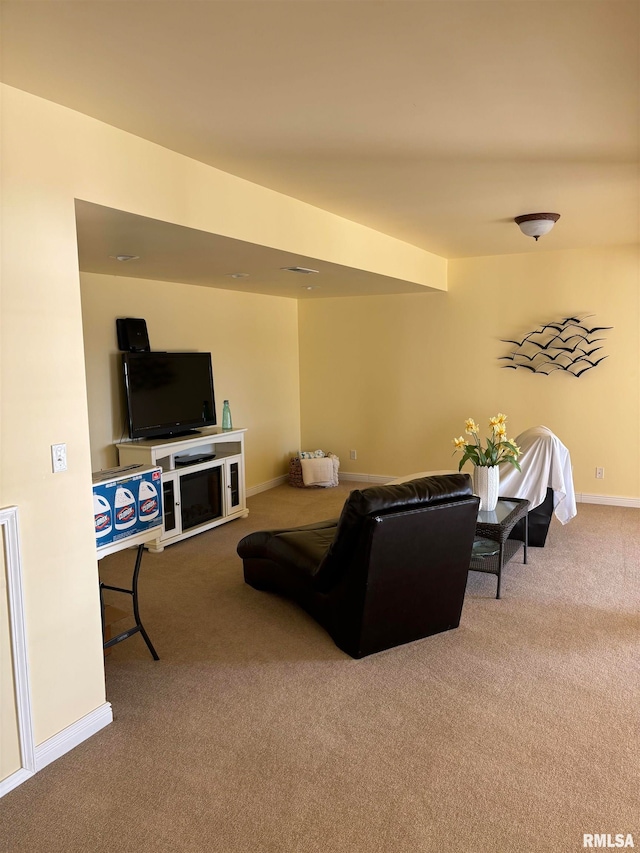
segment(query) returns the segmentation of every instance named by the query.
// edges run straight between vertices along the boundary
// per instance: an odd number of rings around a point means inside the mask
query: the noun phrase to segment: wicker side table
[[[494,512],[479,511],[476,527],[476,541],[480,538],[489,539],[499,545],[497,554],[482,556],[472,555],[470,570],[498,575],[496,598],[500,598],[502,568],[523,545],[524,549],[523,562],[527,564],[528,530],[528,517],[529,501],[515,498],[500,498]],[[509,535],[514,526],[521,518],[525,518],[524,528],[525,532],[524,542],[508,539]]]

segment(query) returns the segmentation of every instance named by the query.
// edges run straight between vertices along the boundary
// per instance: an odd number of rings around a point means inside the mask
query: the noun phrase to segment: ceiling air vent
[[[289,271],[302,274],[316,274],[320,272],[314,269],[297,266],[293,266],[291,267],[287,267],[281,268],[282,270]]]

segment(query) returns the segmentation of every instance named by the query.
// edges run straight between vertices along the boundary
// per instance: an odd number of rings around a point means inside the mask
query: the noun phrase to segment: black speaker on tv
[[[145,319],[131,318],[120,318],[116,320],[116,325],[119,351],[138,352],[150,351],[150,347],[146,323]]]

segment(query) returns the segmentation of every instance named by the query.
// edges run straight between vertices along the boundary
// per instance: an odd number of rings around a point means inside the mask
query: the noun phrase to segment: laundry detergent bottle
[[[159,503],[157,489],[153,484],[143,479],[140,484],[138,495],[138,515],[141,522],[149,522],[157,518],[159,514]]]
[[[115,501],[115,526],[116,530],[124,530],[134,525],[137,519],[136,502],[135,497],[129,489],[123,486],[118,486],[116,490]]]

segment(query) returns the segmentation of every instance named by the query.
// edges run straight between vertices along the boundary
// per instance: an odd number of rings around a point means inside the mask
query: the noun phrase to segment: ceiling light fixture
[[[227,274],[228,277],[230,277],[234,279],[240,279],[249,277],[249,273],[238,272],[236,273]]]
[[[556,221],[560,218],[560,214],[554,213],[536,213],[517,216],[514,221],[518,224],[522,232],[527,236],[533,237],[537,241],[539,237],[548,233],[553,227]]]
[[[297,266],[290,267],[285,267],[280,269],[284,271],[289,271],[302,274],[318,274],[320,271],[314,269]]]
[[[306,285],[301,287],[303,288],[301,289],[308,291],[312,291],[320,288],[319,287],[318,285]]]
[[[121,262],[126,262],[139,259],[140,256],[130,255],[118,255],[116,256],[108,256],[112,259],[115,259]]]

